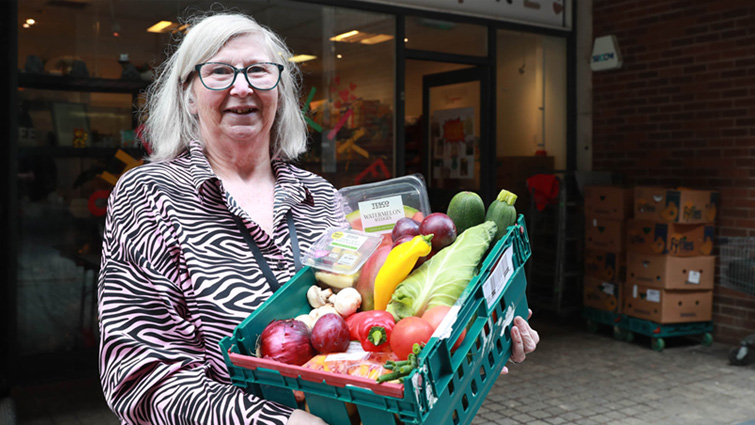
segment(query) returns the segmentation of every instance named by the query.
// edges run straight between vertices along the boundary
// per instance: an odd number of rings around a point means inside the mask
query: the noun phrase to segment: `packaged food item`
[[[375,379],[381,375],[392,372],[383,367],[388,360],[397,361],[396,355],[390,352],[368,352],[363,350],[358,342],[352,341],[346,352],[317,355],[304,364],[303,367],[316,370]]]
[[[338,191],[340,203],[351,229],[383,235],[390,233],[398,220],[403,217],[409,217],[421,222],[423,218],[431,213],[430,205],[425,183],[421,174],[415,174],[367,184],[345,187]]]
[[[305,255],[302,263],[316,269],[315,275],[317,280],[327,286],[337,289],[353,286],[358,278],[360,269],[381,243],[381,236],[346,228],[332,228],[327,230]]]

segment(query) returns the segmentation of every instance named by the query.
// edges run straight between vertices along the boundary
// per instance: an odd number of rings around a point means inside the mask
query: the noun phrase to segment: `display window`
[[[563,36],[501,29],[499,22],[446,13],[426,14],[375,2],[362,3],[330,1],[248,0],[223,2],[223,9],[248,13],[283,37],[302,71],[301,108],[309,127],[307,152],[296,161],[299,166],[320,175],[339,188],[420,172],[426,181],[434,211],[443,211],[453,193],[462,190],[479,191],[487,200],[502,187],[519,182],[532,167],[566,168],[566,31]],[[220,10],[217,2],[206,0],[106,0],[70,1],[26,0],[17,2],[18,47],[14,65],[18,70],[18,139],[15,143],[17,174],[13,182],[17,215],[11,218],[17,226],[14,315],[15,354],[19,357],[95,351],[97,338],[96,282],[107,197],[121,173],[142,163],[148,151],[139,140],[141,95],[154,78],[155,69],[166,59],[168,44],[189,30],[182,19],[200,10]]]

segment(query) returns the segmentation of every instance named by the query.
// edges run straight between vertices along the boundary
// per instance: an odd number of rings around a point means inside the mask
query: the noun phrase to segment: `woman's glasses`
[[[223,90],[227,89],[233,85],[238,73],[243,73],[249,85],[256,90],[268,91],[273,89],[278,85],[284,66],[276,63],[258,63],[250,65],[242,69],[238,69],[231,65],[217,62],[206,62],[195,66],[195,70],[198,72],[201,82],[207,89],[214,90]]]

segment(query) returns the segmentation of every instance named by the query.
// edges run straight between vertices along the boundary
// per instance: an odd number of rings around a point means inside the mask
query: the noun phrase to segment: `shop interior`
[[[185,31],[179,18],[205,7],[204,2],[88,1],[52,2],[33,0],[19,3],[19,118],[20,134],[18,154],[19,231],[17,305],[18,356],[23,357],[92,350],[96,342],[94,284],[99,264],[99,242],[107,193],[123,169],[139,164],[146,153],[138,138],[140,96],[165,56],[167,44]],[[480,153],[491,141],[481,139],[481,119],[493,105],[482,103],[480,80],[456,82],[450,72],[481,67],[477,65],[436,60],[407,59],[405,65],[403,126],[397,126],[395,113],[396,19],[390,14],[290,2],[227,2],[226,8],[244,10],[283,35],[294,52],[303,74],[302,104],[310,126],[310,148],[299,165],[324,176],[338,188],[383,179],[398,172],[423,174],[431,191],[479,190],[481,175]],[[518,184],[522,204],[529,202],[523,176],[541,169],[564,169],[566,156],[565,107],[565,41],[554,37],[497,29],[496,95],[484,97],[494,100],[497,162],[496,188]],[[475,58],[488,57],[486,26],[407,16],[403,42],[406,49]],[[465,142],[451,152],[438,139],[439,122],[450,119],[462,122]],[[451,75],[437,85],[425,88],[427,77]],[[404,145],[403,164],[396,164],[398,141]],[[149,29],[152,24],[165,20],[164,29]],[[404,128],[403,137],[395,135],[396,128]],[[425,94],[430,105],[422,105]]]

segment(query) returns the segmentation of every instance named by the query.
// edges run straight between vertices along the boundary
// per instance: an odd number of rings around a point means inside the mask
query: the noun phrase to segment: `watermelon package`
[[[419,222],[431,213],[430,205],[425,182],[421,174],[415,174],[366,184],[344,187],[338,191],[338,198],[345,216],[351,229],[381,236],[386,244],[391,242],[390,234],[397,221],[401,218],[406,217],[412,218]]]

